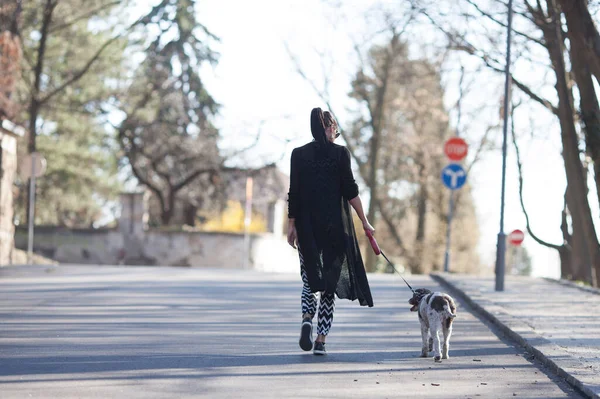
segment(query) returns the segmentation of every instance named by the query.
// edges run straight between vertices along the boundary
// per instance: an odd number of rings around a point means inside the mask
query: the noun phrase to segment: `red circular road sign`
[[[453,161],[459,161],[466,157],[468,150],[468,146],[466,142],[461,138],[457,137],[453,137],[446,141],[444,148],[444,152],[449,159]]]
[[[516,229],[517,230],[513,230],[508,236],[509,243],[516,246],[520,246],[523,241],[525,237],[525,235],[523,231]]]

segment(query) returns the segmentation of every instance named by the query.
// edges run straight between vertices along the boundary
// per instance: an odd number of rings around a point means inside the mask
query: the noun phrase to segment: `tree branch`
[[[477,10],[482,15],[486,17],[501,26],[507,29],[507,24],[497,19],[492,15],[479,7],[473,0],[465,0]],[[512,30],[515,34],[523,37],[540,45],[545,46],[542,40],[530,36],[513,28]]]
[[[468,54],[476,56],[482,60],[486,66],[495,71],[501,73],[505,73],[505,70],[494,65],[489,61],[493,59],[489,55],[483,54],[478,54],[477,48],[461,37],[461,41],[456,40],[458,35],[449,32],[438,24],[426,11],[422,11],[423,13],[430,21],[434,26],[447,36],[448,40],[453,44],[452,49],[459,50],[469,53]],[[527,86],[518,80],[511,74],[511,79],[514,84],[532,99],[551,111],[553,114],[558,115],[558,108],[549,101],[536,94]]]
[[[511,131],[512,141],[515,148],[517,163],[518,172],[519,178],[519,195],[521,207],[525,216],[526,220],[526,227],[528,232],[535,241],[544,246],[557,250],[561,250],[561,245],[557,245],[549,243],[539,238],[532,230],[528,213],[525,207],[523,194],[523,190],[524,182],[522,172],[522,165],[519,148],[516,137],[514,119],[514,112],[517,106],[513,106],[511,112]]]
[[[102,5],[87,12],[80,15],[69,21],[59,25],[52,27],[48,32],[53,33],[69,27],[80,21],[88,18],[96,14],[96,13],[112,6],[120,5],[122,2],[121,0],[117,0]]]
[[[150,180],[143,177],[141,173],[139,172],[135,166],[135,154],[129,154],[128,157],[130,161],[131,168],[134,175],[142,184],[146,186],[155,193],[161,202],[161,204],[164,203],[164,199],[162,191],[160,188],[152,184]],[[161,208],[164,209],[164,206]]]
[[[326,95],[320,90],[318,88],[313,81],[308,78],[302,69],[299,62],[297,58],[291,51],[287,43],[284,43],[285,47],[288,54],[293,63],[297,73],[308,83],[321,99],[325,101]]]
[[[256,135],[253,140],[254,141],[245,147],[237,150],[228,155],[227,158],[231,158],[236,157],[241,154],[257,146],[259,142],[260,138],[262,134],[262,128],[266,122],[264,119],[259,122],[259,126]]]
[[[122,37],[123,33],[131,31],[135,27],[139,24],[143,22],[145,17],[140,18],[125,29],[125,31],[112,37],[105,42],[85,65],[81,70],[73,75],[73,76],[58,87],[51,91],[45,96],[40,100],[40,105],[46,102],[55,95],[61,92],[67,87],[82,78],[85,74],[90,68],[98,59],[101,55],[103,51],[115,41]]]
[[[45,96],[40,100],[40,104],[43,104],[57,94],[63,91],[67,87],[82,78],[86,72],[90,69],[94,62],[96,62],[104,50],[111,44],[115,41],[121,37],[118,35],[108,40],[107,40],[81,70],[74,74],[71,78],[64,82],[58,87],[51,91]]]

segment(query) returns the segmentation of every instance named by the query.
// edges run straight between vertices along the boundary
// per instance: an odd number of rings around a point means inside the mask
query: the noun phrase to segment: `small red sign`
[[[444,148],[444,152],[449,159],[453,161],[459,161],[466,157],[468,150],[468,146],[466,142],[461,138],[457,137],[453,137],[446,141]]]
[[[523,241],[525,237],[525,235],[523,231],[516,229],[511,232],[508,237],[509,243],[516,246],[520,246]]]

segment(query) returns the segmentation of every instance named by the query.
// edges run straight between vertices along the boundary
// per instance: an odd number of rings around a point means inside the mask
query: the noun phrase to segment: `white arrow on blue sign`
[[[467,173],[461,165],[457,164],[448,164],[442,171],[441,176],[443,184],[447,187],[452,190],[460,189],[466,182],[467,177]]]

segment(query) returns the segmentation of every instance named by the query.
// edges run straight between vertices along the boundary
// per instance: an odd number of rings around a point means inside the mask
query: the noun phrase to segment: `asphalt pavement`
[[[28,266],[0,268],[0,398],[306,398],[313,397],[346,398],[577,398],[584,397],[529,351],[518,345],[497,326],[472,311],[471,305],[461,298],[450,349],[450,358],[438,364],[431,358],[420,358],[420,329],[416,314],[409,311],[410,292],[399,277],[390,275],[369,275],[376,307],[366,308],[345,300],[338,300],[332,329],[327,341],[328,356],[319,357],[298,348],[301,284],[299,275],[264,273],[250,271],[163,267],[63,266],[50,267]],[[445,289],[429,276],[410,276],[412,286],[440,290]]]
[[[508,276],[505,280],[505,289],[500,292],[495,291],[495,279],[490,277],[450,274],[438,274],[433,277],[457,296],[459,296],[486,319],[490,321],[503,332],[521,345],[541,362],[590,398],[600,398],[600,317],[597,312],[600,307],[600,290],[577,285],[571,282],[516,276]]]

